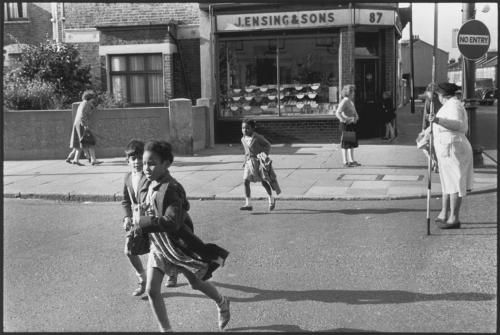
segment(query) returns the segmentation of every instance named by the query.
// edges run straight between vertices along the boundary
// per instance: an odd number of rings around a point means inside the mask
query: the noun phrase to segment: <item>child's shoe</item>
[[[222,300],[220,304],[219,303],[217,307],[219,315],[218,316],[218,322],[219,328],[222,332],[230,320],[230,302],[228,298],[224,296],[222,296]]]
[[[169,276],[167,282],[165,286],[168,287],[175,287],[177,284],[177,274],[171,276]]]
[[[135,291],[133,293],[134,296],[142,296],[140,295],[144,294],[146,286],[146,282],[145,281],[137,283],[139,284],[139,285]]]

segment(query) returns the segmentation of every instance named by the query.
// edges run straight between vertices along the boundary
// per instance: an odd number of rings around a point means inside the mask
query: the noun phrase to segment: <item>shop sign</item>
[[[366,9],[356,9],[355,18],[355,23],[365,25],[385,25],[390,26],[394,25],[396,21],[395,18],[395,10],[388,10]]]
[[[338,9],[336,10],[325,10],[309,11],[287,12],[265,13],[251,14],[229,15],[220,15],[216,17],[217,25],[217,31],[236,31],[259,30],[270,30],[294,28],[313,28],[320,27],[343,26],[348,25],[351,21],[349,9]]]

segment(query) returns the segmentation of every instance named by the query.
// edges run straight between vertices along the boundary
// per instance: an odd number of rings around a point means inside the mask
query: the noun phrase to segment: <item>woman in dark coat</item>
[[[92,165],[100,164],[101,162],[96,160],[95,153],[95,140],[93,137],[89,138],[84,136],[86,132],[90,132],[90,124],[89,119],[96,109],[96,96],[94,92],[90,90],[88,90],[83,93],[82,100],[78,107],[73,126],[70,143],[70,148],[73,149],[66,161],[76,165],[82,165],[79,160],[82,150],[87,151]],[[71,156],[74,152],[74,159],[70,160]]]

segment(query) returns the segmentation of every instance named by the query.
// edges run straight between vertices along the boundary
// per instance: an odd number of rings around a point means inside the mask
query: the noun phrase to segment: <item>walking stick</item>
[[[431,193],[432,161],[433,139],[433,121],[429,122],[430,132],[429,147],[428,170],[428,174],[427,197],[427,235],[430,235],[430,205]],[[436,60],[437,38],[437,22],[438,10],[437,3],[434,3],[434,36],[433,51],[432,74],[432,96],[430,108],[430,115],[434,116],[435,110],[434,102],[436,71]]]

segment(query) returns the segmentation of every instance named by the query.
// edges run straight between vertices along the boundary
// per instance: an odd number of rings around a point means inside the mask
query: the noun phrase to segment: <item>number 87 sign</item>
[[[385,10],[363,9],[356,9],[355,16],[355,24],[368,25],[384,25],[391,26],[395,24],[395,10]]]

